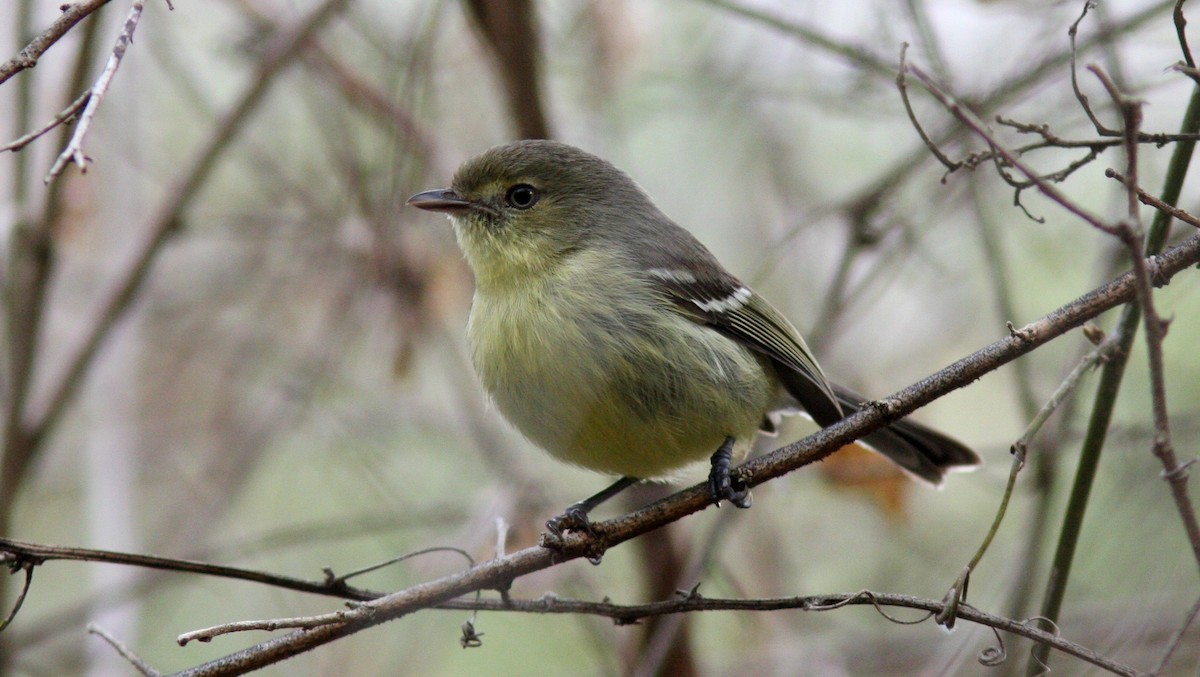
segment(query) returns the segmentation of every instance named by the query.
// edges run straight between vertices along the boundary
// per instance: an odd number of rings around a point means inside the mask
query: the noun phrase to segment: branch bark
[[[35,67],[41,55],[52,46],[79,22],[106,4],[110,0],[83,0],[65,5],[66,9],[48,28],[36,37],[16,56],[0,66],[0,85],[16,74],[24,70]]]

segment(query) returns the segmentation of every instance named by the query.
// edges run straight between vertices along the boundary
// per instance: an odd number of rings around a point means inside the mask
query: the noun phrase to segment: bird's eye
[[[540,195],[538,191],[533,187],[527,184],[519,184],[510,188],[507,192],[505,197],[507,204],[517,209],[525,210],[531,208],[538,202]]]

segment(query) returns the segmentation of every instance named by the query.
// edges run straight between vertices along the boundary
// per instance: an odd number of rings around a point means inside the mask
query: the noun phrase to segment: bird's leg
[[[622,477],[613,484],[594,495],[571,505],[565,509],[563,513],[547,521],[545,526],[555,537],[560,537],[564,531],[591,531],[591,525],[587,515],[590,511],[640,480],[633,477]]]
[[[709,481],[714,503],[719,507],[721,499],[725,499],[738,508],[749,508],[752,503],[750,490],[739,480],[731,476],[732,454],[735,437],[728,436],[717,451],[711,456],[711,466]]]

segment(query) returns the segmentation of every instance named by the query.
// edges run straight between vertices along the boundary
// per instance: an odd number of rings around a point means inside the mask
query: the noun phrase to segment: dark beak
[[[409,198],[407,204],[425,210],[443,212],[453,212],[470,209],[474,206],[472,202],[462,197],[451,189],[436,189],[419,193]]]

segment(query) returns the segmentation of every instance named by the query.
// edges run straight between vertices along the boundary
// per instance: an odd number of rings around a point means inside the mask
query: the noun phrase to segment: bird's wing
[[[647,271],[650,278],[684,314],[767,356],[775,363],[780,379],[789,392],[820,425],[825,426],[842,419],[843,412],[831,387],[799,333],[784,316],[762,297],[728,273],[703,277],[685,270],[652,268]]]

